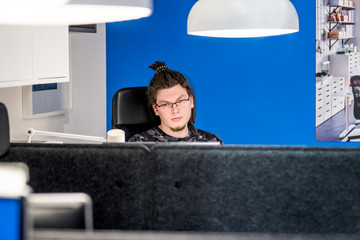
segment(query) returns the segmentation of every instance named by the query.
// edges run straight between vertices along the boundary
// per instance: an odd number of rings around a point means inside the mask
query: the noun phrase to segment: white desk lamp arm
[[[102,137],[89,136],[85,135],[71,134],[54,132],[44,131],[34,130],[33,128],[29,128],[27,131],[27,143],[31,143],[31,139],[33,135],[37,134],[38,135],[50,136],[57,137],[68,138],[84,140],[88,140],[102,142],[107,142],[107,139]]]

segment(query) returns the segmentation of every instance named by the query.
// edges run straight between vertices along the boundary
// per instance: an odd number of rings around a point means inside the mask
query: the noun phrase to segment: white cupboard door
[[[52,79],[59,79],[61,82],[60,78],[67,79],[64,81],[69,81],[69,39],[68,26],[35,26],[34,29],[34,80],[41,82],[41,80]]]
[[[29,26],[22,26],[0,25],[0,34],[1,38],[0,51],[0,82],[11,81],[32,81],[32,68],[33,32],[33,28]]]

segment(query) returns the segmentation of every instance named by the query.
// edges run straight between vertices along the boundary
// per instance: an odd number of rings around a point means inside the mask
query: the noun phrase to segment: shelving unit
[[[341,40],[342,44],[346,44],[350,39],[354,38],[354,36],[348,36],[346,37],[328,38],[329,40],[329,50],[331,50],[334,45],[340,40]],[[352,21],[328,21],[329,27],[329,32],[331,32],[339,25],[353,25],[356,23]],[[338,9],[345,10],[349,10],[347,11],[354,10],[356,9],[354,7],[339,5],[329,5],[329,15],[331,15],[334,11],[335,13]]]
[[[328,38],[329,40],[329,50],[331,50],[334,45],[340,40],[342,41],[342,44],[346,44],[350,39],[354,38],[353,36],[351,37],[335,38]]]

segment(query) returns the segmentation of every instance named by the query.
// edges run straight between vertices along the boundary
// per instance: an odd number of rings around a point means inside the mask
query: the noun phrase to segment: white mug
[[[123,130],[119,129],[112,129],[107,132],[107,142],[125,142],[125,132]]]

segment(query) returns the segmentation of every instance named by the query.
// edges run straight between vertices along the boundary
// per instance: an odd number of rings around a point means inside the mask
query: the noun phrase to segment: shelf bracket
[[[329,50],[331,50],[333,46],[337,43],[339,39],[329,39]],[[332,43],[331,44],[331,40],[337,40],[335,41]]]
[[[334,30],[339,24],[340,23],[335,23],[335,24],[330,30],[330,32]],[[330,25],[331,27],[331,22]]]
[[[342,44],[346,44],[350,39],[347,39],[344,43],[344,40],[342,40]]]
[[[332,13],[336,13],[336,12],[340,7],[341,6],[337,6],[333,9]]]

